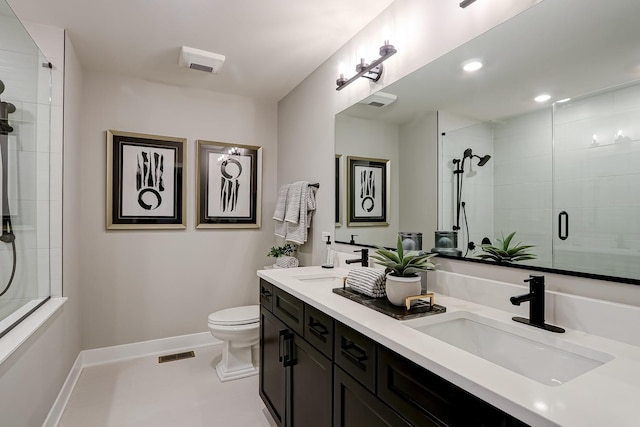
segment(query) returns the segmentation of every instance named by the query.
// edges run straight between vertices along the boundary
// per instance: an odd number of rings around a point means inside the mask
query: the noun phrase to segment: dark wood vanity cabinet
[[[279,427],[374,427],[381,426],[458,427],[525,427],[525,424],[438,376],[383,346],[359,332],[335,320],[330,316],[261,279],[260,376],[260,395]]]
[[[279,427],[303,426],[316,427],[330,427],[332,414],[333,363],[329,358],[304,339],[305,326],[304,305],[300,300],[274,287],[272,291],[271,305],[261,302],[259,394]],[[329,331],[333,334],[333,318],[331,324],[326,325],[316,320],[310,327],[321,332]],[[261,294],[269,286],[261,284]]]

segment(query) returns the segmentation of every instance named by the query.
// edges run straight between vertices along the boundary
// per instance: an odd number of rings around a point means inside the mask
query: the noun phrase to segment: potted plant
[[[421,279],[418,273],[434,269],[435,265],[429,261],[436,254],[423,254],[423,253],[411,255],[405,254],[400,237],[398,237],[397,244],[397,251],[393,251],[383,248],[379,248],[370,257],[385,268],[387,274],[386,281],[386,289],[387,297],[392,304],[400,306],[405,306],[406,297],[421,294]]]
[[[528,250],[536,246],[530,245],[522,245],[521,242],[513,246],[510,246],[512,240],[516,232],[511,232],[505,239],[502,234],[502,239],[497,239],[498,246],[487,244],[480,245],[481,250],[486,253],[479,254],[478,257],[482,259],[492,260],[496,262],[508,263],[534,259],[538,257]]]
[[[275,266],[283,268],[287,268],[298,267],[299,264],[298,259],[291,255],[295,254],[296,248],[294,245],[287,243],[286,245],[280,246],[271,247],[270,251],[268,252],[268,256],[276,258]]]

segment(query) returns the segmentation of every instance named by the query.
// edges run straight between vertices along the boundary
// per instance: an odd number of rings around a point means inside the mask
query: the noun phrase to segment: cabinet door
[[[334,375],[334,396],[333,427],[403,427],[412,425],[392,410],[383,402],[338,367],[336,365]]]
[[[332,393],[333,365],[331,361],[299,336],[295,335],[293,341],[293,362],[290,373],[290,388],[288,392],[290,399],[288,409],[288,418],[291,422],[287,424],[293,427],[331,427],[332,413]]]
[[[272,314],[263,308],[261,308],[260,339],[260,350],[259,393],[267,408],[276,422],[281,427],[285,425],[286,394],[286,369],[282,363],[284,345],[282,331],[287,331],[286,326]]]

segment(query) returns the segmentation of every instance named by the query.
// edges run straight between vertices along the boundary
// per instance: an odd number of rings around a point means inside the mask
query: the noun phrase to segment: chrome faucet
[[[566,331],[562,328],[545,323],[545,284],[543,275],[531,275],[524,282],[530,282],[530,292],[524,295],[516,296],[510,298],[511,304],[518,306],[523,302],[530,302],[530,312],[529,319],[521,317],[513,317],[513,320],[522,323],[554,332],[561,333]]]
[[[364,248],[353,252],[361,252],[361,258],[357,259],[349,259],[345,260],[345,264],[360,263],[364,267],[368,267],[368,248]]]

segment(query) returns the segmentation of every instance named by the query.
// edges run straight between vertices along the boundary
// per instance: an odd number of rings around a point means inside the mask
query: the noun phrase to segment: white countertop
[[[292,269],[261,270],[256,273],[262,278],[412,361],[532,426],[639,426],[640,422],[637,410],[640,405],[640,348],[631,345],[570,329],[563,334],[556,334],[511,321],[514,314],[444,295],[436,294],[435,302],[446,307],[448,312],[465,311],[521,328],[523,333],[550,344],[564,342],[612,355],[612,360],[559,386],[549,386],[525,377],[409,327],[415,320],[404,322],[397,320],[333,293],[332,289],[338,285],[298,281],[297,276],[326,273],[346,276],[348,270],[338,268],[329,270],[318,267],[304,267]],[[421,319],[435,318],[440,315],[433,315]]]

